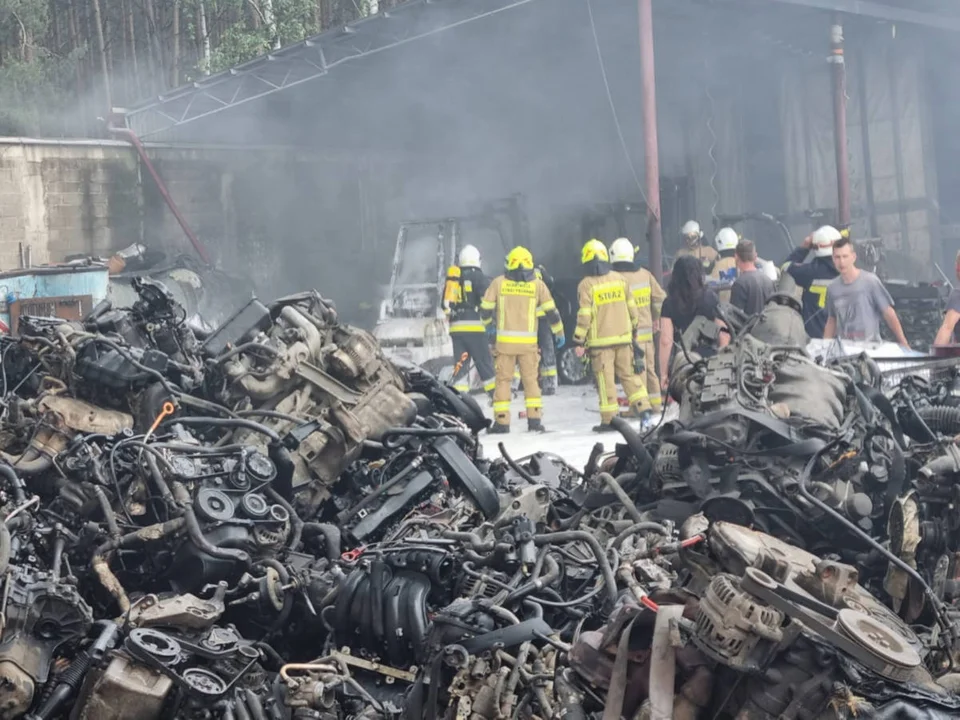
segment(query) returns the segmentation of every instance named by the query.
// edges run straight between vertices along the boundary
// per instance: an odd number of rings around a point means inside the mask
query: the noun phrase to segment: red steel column
[[[831,55],[828,61],[832,64],[834,116],[835,147],[838,190],[838,224],[842,227],[848,227],[850,223],[850,195],[847,141],[846,104],[846,82],[843,40],[843,29],[838,15],[831,27]]]
[[[652,0],[638,0],[639,28],[639,37],[641,56],[643,116],[648,212],[648,223],[650,247],[650,269],[659,282],[662,276],[662,238],[659,175],[656,93],[652,7]]]

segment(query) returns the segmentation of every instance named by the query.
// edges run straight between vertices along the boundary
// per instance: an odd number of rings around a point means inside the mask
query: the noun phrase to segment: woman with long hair
[[[667,289],[667,296],[662,306],[659,345],[659,358],[661,387],[665,393],[669,383],[669,363],[675,340],[682,336],[697,316],[704,316],[726,330],[726,326],[718,316],[719,297],[714,291],[706,287],[703,269],[699,261],[693,256],[685,255],[677,258],[674,265]],[[718,344],[722,347],[729,343],[729,333],[721,332]]]

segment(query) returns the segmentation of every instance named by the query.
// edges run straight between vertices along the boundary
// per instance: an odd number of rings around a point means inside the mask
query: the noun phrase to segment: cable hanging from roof
[[[593,40],[597,55],[599,66],[611,113],[625,158],[644,204],[649,208],[649,202],[647,198],[628,148],[621,126],[609,83],[597,33],[591,0],[586,0]]]

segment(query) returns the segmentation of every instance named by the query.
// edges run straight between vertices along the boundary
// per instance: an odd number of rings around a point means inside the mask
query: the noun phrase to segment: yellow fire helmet
[[[533,257],[530,251],[521,246],[517,246],[507,255],[505,264],[506,270],[511,270],[524,269],[529,270],[533,269],[534,265]]]
[[[455,279],[461,277],[461,268],[455,265],[448,267],[446,277],[450,279]]]
[[[602,261],[609,262],[609,255],[607,249],[602,242],[596,239],[592,239],[583,246],[582,253],[582,263],[585,264],[597,258]]]

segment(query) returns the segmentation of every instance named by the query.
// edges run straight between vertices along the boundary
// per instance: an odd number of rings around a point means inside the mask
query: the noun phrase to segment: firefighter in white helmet
[[[740,239],[736,231],[729,227],[723,227],[717,233],[713,242],[718,252],[718,257],[708,278],[708,285],[718,292],[721,302],[729,303],[732,286],[737,277],[737,267],[735,252]]]
[[[677,251],[676,256],[691,255],[697,258],[701,263],[704,273],[709,275],[712,271],[718,256],[716,250],[712,247],[703,243],[704,234],[698,222],[694,220],[688,220],[681,229],[681,235],[684,245]]]
[[[640,375],[646,386],[650,405],[653,412],[660,413],[662,406],[661,390],[655,357],[654,333],[659,331],[659,325],[661,309],[666,294],[650,271],[640,266],[636,261],[636,249],[628,238],[619,238],[610,245],[609,254],[613,269],[624,277],[637,306],[639,317],[635,338],[635,345],[643,364],[643,371]]]
[[[822,338],[827,320],[825,307],[826,303],[827,286],[839,274],[832,260],[833,244],[844,236],[835,227],[827,225],[819,228],[806,238],[803,243],[790,254],[783,268],[802,289],[802,313],[807,334],[812,338]],[[804,262],[812,250],[814,257],[808,262]]]
[[[478,248],[467,244],[460,252],[458,265],[449,267],[444,292],[444,308],[448,318],[454,353],[454,361],[459,367],[452,380],[455,389],[466,392],[470,389],[468,380],[471,360],[476,367],[485,392],[492,395],[496,381],[494,365],[486,335],[486,329],[480,317],[480,304],[490,282],[481,269],[481,260]],[[461,361],[465,354],[467,360]]]

